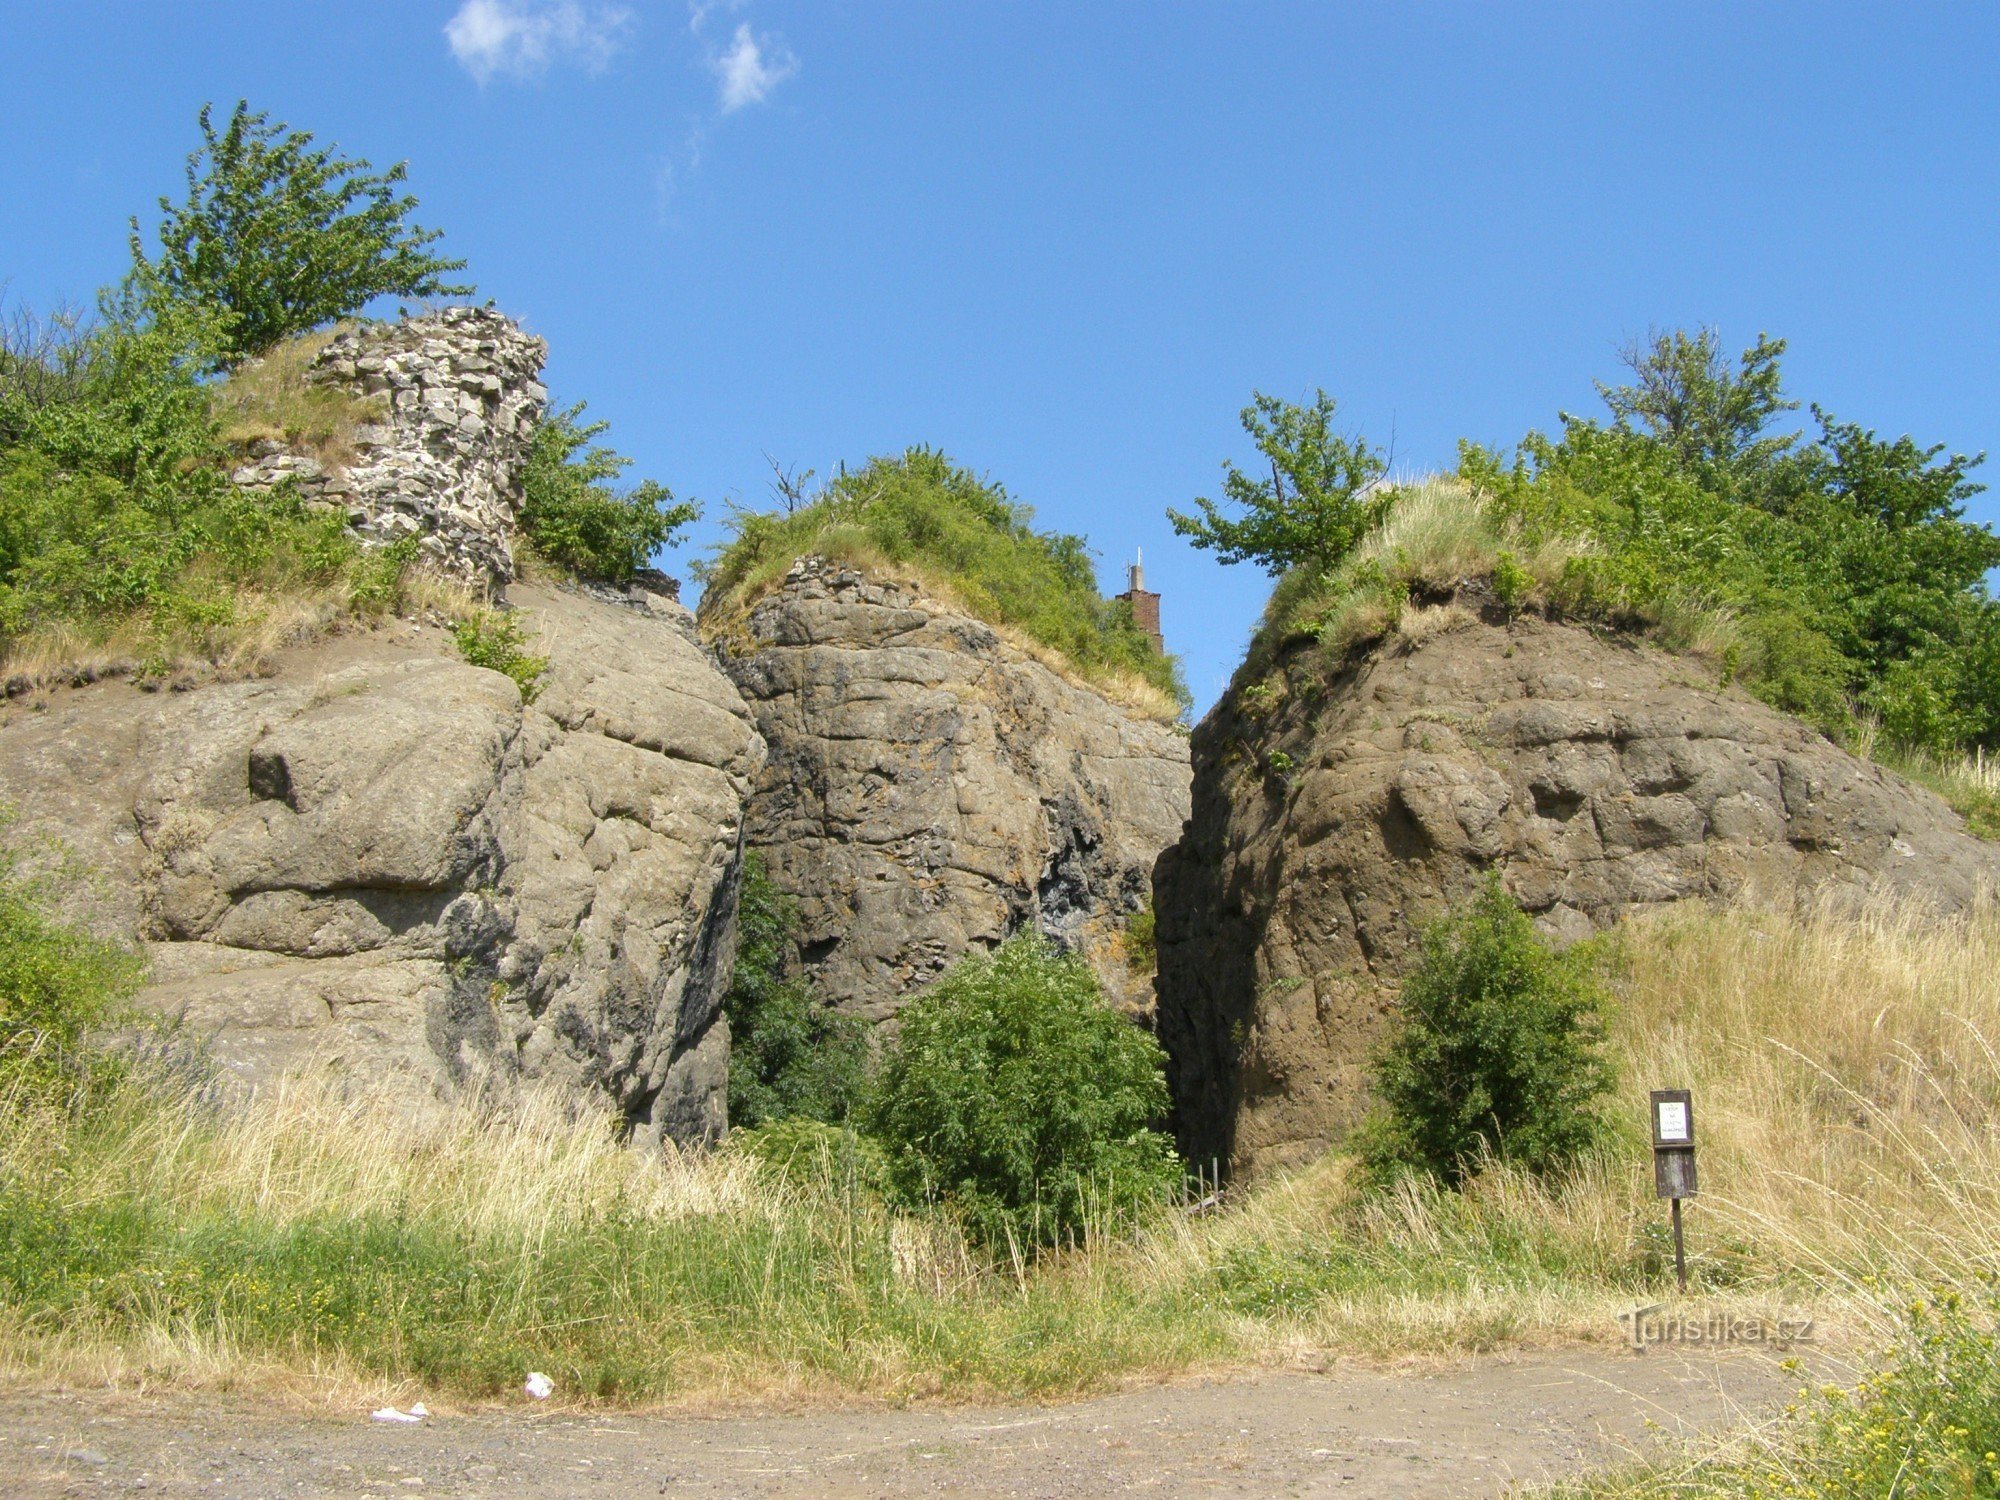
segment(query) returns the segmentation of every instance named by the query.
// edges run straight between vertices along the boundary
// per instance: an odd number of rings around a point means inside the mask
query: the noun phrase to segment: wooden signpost
[[[1670,1089],[1651,1092],[1651,1117],[1657,1197],[1670,1199],[1676,1270],[1680,1290],[1685,1291],[1687,1285],[1681,1199],[1697,1195],[1697,1186],[1691,1092],[1685,1089]]]

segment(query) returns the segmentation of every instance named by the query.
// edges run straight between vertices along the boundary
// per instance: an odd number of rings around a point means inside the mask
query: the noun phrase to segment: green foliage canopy
[[[1756,476],[1783,455],[1796,441],[1791,435],[1770,433],[1771,422],[1781,413],[1797,409],[1798,403],[1785,398],[1779,362],[1787,344],[1760,334],[1755,345],[1740,356],[1738,371],[1728,368],[1716,329],[1702,328],[1691,334],[1679,329],[1653,335],[1646,343],[1630,343],[1620,354],[1636,383],[1618,386],[1596,385],[1621,431],[1642,430],[1673,454],[1683,467],[1725,480]]]
[[[1422,958],[1403,986],[1400,1024],[1377,1060],[1375,1082],[1384,1110],[1364,1136],[1367,1155],[1379,1173],[1414,1167],[1455,1185],[1487,1154],[1538,1171],[1557,1170],[1600,1139],[1604,1126],[1597,1104],[1613,1085],[1613,1072],[1602,1051],[1604,997],[1582,957],[1552,954],[1495,875],[1466,909],[1433,925],[1422,938]]]
[[[0,354],[0,641],[58,624],[94,631],[139,618],[161,637],[193,635],[236,619],[246,589],[325,585],[369,571],[341,516],[311,512],[294,496],[252,497],[230,486],[208,386],[201,377],[220,346],[220,320],[207,309],[175,303],[142,308],[130,298],[107,299],[97,323],[64,320],[47,339]]]
[[[147,258],[136,217],[130,226],[134,284],[148,300],[194,304],[227,317],[227,341],[218,358],[226,364],[358,310],[377,296],[468,296],[475,288],[444,280],[466,262],[439,257],[426,249],[442,235],[409,222],[418,200],[398,190],[407,177],[407,163],[374,174],[366,160],[342,157],[337,146],[317,147],[310,132],[294,130],[239,101],[220,131],[212,124],[212,106],[204,105],[198,117],[204,143],[186,159],[187,199],[180,206],[162,196],[158,257]]]
[[[834,1124],[847,1119],[867,1080],[868,1047],[865,1023],[816,1002],[806,981],[788,971],[797,943],[796,905],[774,882],[761,855],[753,851],[745,856],[738,912],[738,952],[723,1010],[730,1027],[729,1114],[732,1127],[758,1127],[793,1118]]]
[[[2000,744],[2000,608],[1989,596],[1984,577],[2000,563],[2000,537],[1964,518],[1964,503],[1983,488],[1969,477],[1981,459],[1876,433],[1812,407],[1815,435],[1774,433],[1774,419],[1796,405],[1785,398],[1778,363],[1784,343],[1760,338],[1732,374],[1705,333],[1657,335],[1650,349],[1630,353],[1637,384],[1604,390],[1614,422],[1565,415],[1559,439],[1531,432],[1511,460],[1469,444],[1462,447],[1460,472],[1530,536],[1584,537],[1594,546],[1570,562],[1556,602],[1579,614],[1640,625],[1682,606],[1722,612],[1734,622],[1733,667],[1751,691],[1840,735],[1858,712],[1876,715],[1894,743],[1940,752]]]
[[[1338,563],[1381,517],[1381,506],[1369,497],[1369,486],[1385,472],[1381,457],[1358,438],[1350,439],[1334,431],[1335,402],[1321,389],[1312,404],[1304,407],[1258,393],[1241,414],[1242,425],[1269,466],[1269,478],[1253,477],[1225,462],[1224,498],[1242,512],[1242,519],[1231,519],[1214,500],[1197,497],[1198,517],[1169,509],[1168,516],[1176,532],[1189,538],[1196,547],[1215,550],[1221,562],[1255,561],[1275,576],[1302,564],[1326,569]]]
[[[870,1130],[888,1154],[891,1189],[908,1205],[943,1204],[960,1214],[971,1233],[990,1244],[1051,1245],[1083,1230],[1097,1218],[1135,1211],[1170,1194],[1182,1175],[1169,1140],[1153,1128],[1168,1106],[1161,1051],[1155,1038],[1109,1010],[1088,967],[1079,958],[1058,954],[1034,934],[1021,934],[988,955],[971,955],[901,1012],[898,1042],[888,1051],[866,1118]]]
[[[622,495],[608,484],[632,464],[630,459],[592,441],[608,429],[608,422],[578,423],[586,404],[580,402],[547,414],[532,436],[523,474],[522,527],[540,555],[572,573],[617,583],[628,582],[680,529],[700,516],[693,502],[676,502],[667,487],[646,479]]]

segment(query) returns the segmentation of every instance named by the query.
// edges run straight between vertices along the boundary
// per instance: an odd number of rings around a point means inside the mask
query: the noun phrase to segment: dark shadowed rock
[[[1634,911],[1685,900],[1855,903],[1884,892],[1956,912],[2000,878],[2000,849],[1965,834],[1961,819],[1933,794],[1839,749],[1817,732],[1713,681],[1700,667],[1627,638],[1456,603],[1417,613],[1399,633],[1330,679],[1301,657],[1274,672],[1267,688],[1240,681],[1194,733],[1194,811],[1186,837],[1159,862],[1160,1034],[1168,1049],[1180,1140],[1190,1155],[1248,1171],[1312,1156],[1349,1129],[1365,1107],[1367,1062],[1420,929],[1469,895],[1489,867],[1558,941],[1582,937]]]

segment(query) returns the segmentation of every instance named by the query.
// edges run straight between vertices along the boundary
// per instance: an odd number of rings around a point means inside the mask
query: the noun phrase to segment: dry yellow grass
[[[36,699],[55,688],[136,675],[166,686],[187,687],[205,681],[230,681],[269,674],[283,651],[306,645],[389,612],[449,622],[468,618],[486,605],[483,597],[460,582],[417,565],[404,573],[393,612],[386,601],[358,599],[351,580],[326,585],[239,589],[231,599],[230,618],[215,623],[165,626],[149,615],[135,614],[106,621],[56,621],[24,631],[0,648],[0,696]]]
[[[380,398],[367,398],[307,379],[312,362],[333,339],[354,326],[349,322],[294,338],[234,370],[215,390],[213,400],[225,443],[241,449],[260,439],[276,440],[337,470],[355,457],[353,444],[359,427],[381,418],[386,409]]]
[[[1510,557],[1525,583],[1519,603],[1542,603],[1570,560],[1590,550],[1582,540],[1557,538],[1528,545],[1515,527],[1497,518],[1484,498],[1456,477],[1433,475],[1391,486],[1386,515],[1337,566],[1322,571],[1300,566],[1285,576],[1273,593],[1245,668],[1252,680],[1265,674],[1281,644],[1309,635],[1336,658],[1393,630],[1417,641],[1461,623],[1465,615],[1440,613],[1450,605],[1426,605],[1410,595],[1438,595],[1492,578],[1502,554]]]
[[[1495,1166],[1459,1194],[1412,1186],[1382,1197],[1359,1196],[1342,1155],[1232,1197],[1218,1212],[1166,1215],[1138,1233],[1102,1234],[1039,1265],[985,1263],[945,1221],[892,1214],[849,1182],[796,1183],[735,1152],[640,1154],[620,1144],[608,1118],[547,1096],[459,1103],[412,1122],[330,1085],[294,1081],[241,1112],[143,1106],[116,1120],[14,1123],[0,1139],[0,1185],[67,1162],[53,1205],[84,1219],[140,1203],[172,1225],[225,1225],[266,1247],[352,1223],[405,1223],[417,1237],[408,1276],[420,1287],[441,1245],[483,1267],[504,1291],[466,1342],[541,1338],[566,1297],[583,1325],[610,1316],[648,1331],[617,1345],[624,1399],[736,1395],[1060,1393],[1217,1362],[1439,1359],[1472,1349],[1620,1339],[1617,1312],[1656,1299],[1693,1311],[1816,1317],[1822,1338],[1871,1345],[1893,1322],[1893,1287],[1966,1283],[2000,1271],[2000,1057],[2000,913],[1938,925],[1886,906],[1854,915],[1679,910],[1632,923],[1620,934],[1613,1043],[1623,1080],[1616,1113],[1632,1127],[1620,1145],[1553,1185]],[[5,1314],[8,1377],[146,1379],[306,1391],[378,1389],[400,1368],[378,1342],[274,1333],[252,1321],[156,1314],[49,1319],[17,1305]],[[1674,1297],[1641,1122],[1653,1086],[1694,1089],[1705,1191],[1688,1212],[1696,1291]],[[433,1354],[433,1379],[480,1384]],[[585,1343],[564,1358],[604,1358]]]

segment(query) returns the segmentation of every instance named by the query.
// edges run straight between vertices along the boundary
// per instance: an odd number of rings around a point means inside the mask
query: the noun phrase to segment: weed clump
[[[507,614],[482,609],[473,611],[453,627],[453,638],[462,657],[471,665],[499,672],[515,682],[525,702],[532,702],[539,691],[540,681],[547,668],[547,658],[533,655],[524,650],[525,636],[519,623]]]
[[[0,1104],[20,1105],[61,1096],[106,1067],[109,1060],[90,1045],[91,1034],[115,1015],[119,1004],[137,987],[143,965],[132,955],[51,914],[43,891],[21,872],[15,852],[0,849]]]
[[[788,971],[797,940],[796,904],[772,881],[762,855],[753,851],[745,856],[738,913],[738,954],[722,1009],[730,1027],[729,1114],[732,1127],[759,1127],[790,1120],[832,1123],[847,1120],[866,1082],[869,1055],[865,1022],[816,1002],[804,977]]]
[[[633,461],[592,440],[607,430],[608,422],[579,423],[584,406],[582,402],[548,413],[532,435],[522,477],[521,527],[540,556],[572,575],[622,584],[628,582],[700,512],[693,502],[676,502],[667,487],[648,479],[621,494],[610,485]]]

